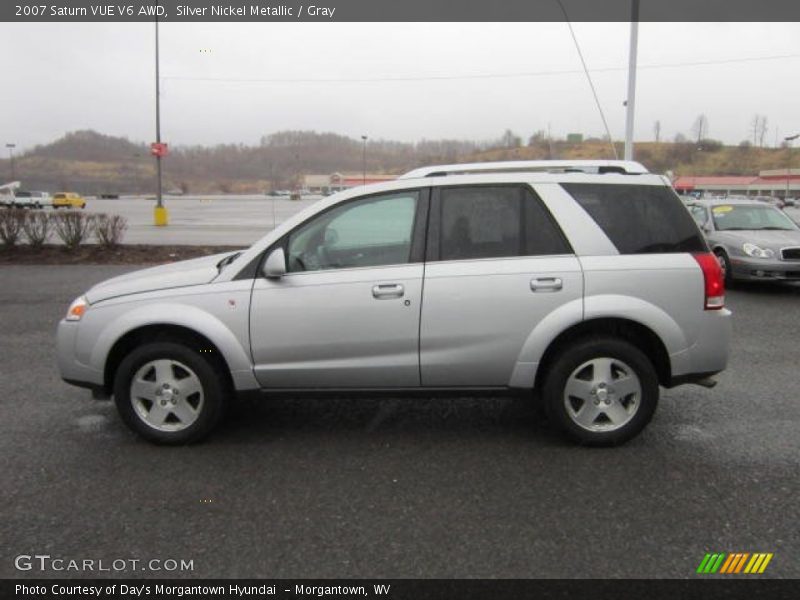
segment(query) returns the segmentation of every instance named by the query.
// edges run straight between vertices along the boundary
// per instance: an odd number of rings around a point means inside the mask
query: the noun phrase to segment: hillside
[[[233,145],[174,147],[163,161],[164,190],[178,188],[191,193],[250,193],[295,186],[302,175],[315,173],[360,172],[363,167],[363,141],[332,133],[285,131],[264,136],[258,146]],[[154,193],[156,166],[147,145],[90,131],[79,131],[15,157],[15,173],[27,189],[73,190],[88,194],[105,193]],[[489,142],[446,140],[424,140],[413,144],[382,140],[369,140],[366,149],[366,169],[371,173],[396,174],[426,164],[499,160],[613,158],[609,144],[601,140],[571,143],[534,136],[526,147],[509,131],[500,138]],[[671,171],[676,175],[750,175],[764,169],[786,168],[788,156],[786,149],[757,148],[746,145],[725,147],[710,139],[700,143],[638,143],[635,158],[655,172]],[[0,159],[0,181],[10,179],[10,163]],[[617,144],[618,154],[622,156],[622,144]]]
[[[789,150],[785,148],[759,148],[748,145],[724,146],[712,140],[707,140],[698,145],[692,142],[673,143],[669,142],[643,142],[635,144],[635,159],[645,165],[650,171],[660,173],[671,171],[676,175],[756,175],[760,170],[786,168]],[[576,143],[542,141],[536,144],[511,149],[505,148],[494,149],[474,154],[469,159],[477,162],[499,160],[582,159],[609,159],[614,158],[610,145],[602,141],[591,141]],[[616,147],[619,158],[623,156],[624,145],[617,142]],[[796,164],[800,159],[793,159]]]

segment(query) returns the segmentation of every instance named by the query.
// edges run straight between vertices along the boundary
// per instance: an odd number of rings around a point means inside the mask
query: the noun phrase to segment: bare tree
[[[704,114],[700,114],[696,119],[692,127],[692,131],[695,135],[697,143],[699,144],[701,140],[707,137],[708,124],[708,120]]]
[[[544,144],[547,140],[547,136],[544,130],[541,129],[536,131],[533,135],[531,135],[528,141],[528,146],[534,146]]]
[[[656,120],[654,126],[655,142],[658,143],[660,142],[661,129],[661,125],[660,120]]]
[[[522,141],[520,137],[514,134],[510,129],[506,129],[504,133],[499,142],[500,147],[509,148],[514,148],[518,147],[522,145]]]
[[[752,135],[752,141],[753,145],[757,145],[763,147],[766,134],[768,130],[767,123],[767,117],[763,115],[755,114],[751,120],[750,124],[750,128]]]
[[[761,124],[759,132],[759,146],[764,147],[766,135],[768,130],[767,121],[767,117],[762,115],[761,120]]]

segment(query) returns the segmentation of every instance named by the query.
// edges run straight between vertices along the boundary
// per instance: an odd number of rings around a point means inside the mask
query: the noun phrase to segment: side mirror
[[[286,274],[286,260],[283,248],[279,247],[272,251],[265,262],[262,269],[262,274],[268,278],[280,278]]]

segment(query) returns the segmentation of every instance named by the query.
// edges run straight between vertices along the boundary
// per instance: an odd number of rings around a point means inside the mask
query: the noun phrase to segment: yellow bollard
[[[166,207],[157,207],[157,205],[154,209],[154,226],[168,226],[168,212]]]

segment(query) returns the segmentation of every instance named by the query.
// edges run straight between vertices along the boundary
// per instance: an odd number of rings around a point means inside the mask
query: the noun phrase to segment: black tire
[[[716,249],[714,252],[720,262],[723,269],[724,281],[726,288],[731,287],[734,283],[733,274],[729,257],[725,251],[721,249]]]
[[[198,352],[182,344],[174,342],[154,342],[141,345],[128,354],[119,365],[114,380],[114,397],[117,408],[123,420],[131,429],[142,437],[157,444],[174,445],[188,444],[200,441],[212,431],[222,415],[229,392],[225,379],[214,361],[203,356]],[[174,361],[178,365],[177,371],[183,371],[182,367],[186,367],[200,381],[202,400],[197,410],[195,419],[189,426],[173,431],[163,431],[152,426],[136,411],[143,410],[143,401],[136,399],[137,409],[131,396],[131,386],[135,375],[153,361],[160,360]],[[154,388],[161,388],[153,381]]]
[[[597,337],[580,340],[562,350],[550,364],[543,387],[542,396],[549,420],[565,433],[568,437],[579,444],[593,446],[612,446],[624,443],[639,434],[652,418],[658,404],[659,392],[658,378],[654,366],[644,353],[631,343],[614,337]],[[604,392],[597,390],[591,381],[585,381],[575,375],[586,373],[588,368],[594,374],[591,361],[603,361],[610,358],[612,377],[619,376],[617,383],[623,381],[622,376],[635,375],[640,390],[618,399],[627,420],[616,427],[609,416],[612,402],[617,410],[614,392],[615,380],[607,387],[599,383]],[[583,403],[576,397],[566,395],[567,382],[576,380],[592,389],[593,403],[586,402],[590,414],[600,411],[596,419],[588,425],[591,429],[580,425],[572,414],[583,409]],[[603,400],[599,400],[598,393],[603,394]],[[610,403],[607,408],[602,402]]]

